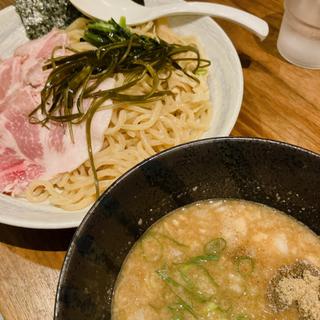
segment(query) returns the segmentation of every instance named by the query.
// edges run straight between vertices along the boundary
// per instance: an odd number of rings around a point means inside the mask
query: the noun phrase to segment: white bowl
[[[237,119],[241,106],[243,94],[243,76],[240,62],[236,51],[231,41],[221,27],[210,18],[206,17],[183,16],[168,19],[170,24],[177,33],[184,34],[195,34],[202,44],[208,57],[211,61],[212,65],[209,77],[209,85],[211,98],[213,106],[213,116],[210,128],[203,137],[216,137],[229,135]],[[73,212],[65,211],[47,204],[34,204],[22,199],[14,198],[0,194],[0,223],[23,227],[32,228],[55,229],[77,227],[80,223],[88,210]],[[0,57],[4,58],[10,56],[15,48],[27,40],[24,30],[19,17],[12,6],[0,11]],[[151,5],[165,2],[162,0],[150,0],[145,3]]]

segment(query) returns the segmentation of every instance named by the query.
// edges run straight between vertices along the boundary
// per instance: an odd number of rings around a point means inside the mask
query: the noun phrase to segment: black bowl
[[[248,138],[217,138],[193,142],[170,149],[151,158],[138,165],[115,182],[100,198],[91,209],[77,231],[69,248],[61,274],[56,299],[55,320],[110,319],[111,302],[113,289],[117,275],[128,252],[134,243],[152,223],[167,213],[177,208],[196,201],[213,198],[235,198],[249,200],[265,204],[290,214],[311,228],[315,233],[320,234],[320,156],[297,147],[278,142]]]

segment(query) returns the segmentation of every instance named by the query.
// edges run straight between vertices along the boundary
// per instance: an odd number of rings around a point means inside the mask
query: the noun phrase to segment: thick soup
[[[118,278],[113,301],[113,320],[150,320],[227,319],[235,320],[256,319],[307,319],[320,320],[319,294],[320,278],[319,272],[320,262],[320,240],[316,235],[303,225],[287,215],[268,207],[251,202],[235,200],[214,200],[196,203],[179,209],[164,217],[147,231],[130,252]]]

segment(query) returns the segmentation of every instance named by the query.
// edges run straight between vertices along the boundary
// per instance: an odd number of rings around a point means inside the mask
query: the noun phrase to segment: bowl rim
[[[40,219],[30,219],[8,214],[0,214],[0,223],[17,227],[37,229],[46,229],[50,230],[55,229],[65,229],[78,227],[93,204],[84,209],[77,211],[66,211],[61,209],[61,214],[67,215],[68,219],[61,217],[48,221],[46,218],[46,212],[48,215],[53,214],[60,215],[59,209],[52,206],[45,206],[41,209],[42,203],[38,206],[32,203],[23,203],[24,199],[5,199],[2,197],[8,197],[1,194],[0,199],[0,205],[2,203],[15,206],[15,211],[19,211],[19,208],[24,208],[28,212],[36,212],[44,217]],[[236,92],[236,96],[234,104],[232,107],[232,112],[223,125],[223,128],[216,137],[228,136],[235,125],[240,112],[243,98],[244,84],[243,74],[240,59],[232,41],[220,25],[214,20],[208,17],[203,17],[191,16],[210,24],[215,28],[221,39],[224,43],[232,58],[233,65],[235,72],[236,81],[239,86]],[[14,14],[15,12],[14,6],[11,5],[6,7],[0,11],[0,13],[7,14]],[[5,211],[6,207],[2,209]]]
[[[75,247],[75,242],[85,230],[86,226],[95,210],[99,205],[103,197],[114,189],[133,172],[137,170],[142,166],[154,159],[164,158],[168,155],[193,146],[194,145],[202,145],[221,142],[244,143],[252,143],[260,145],[264,145],[279,146],[316,158],[320,161],[320,154],[299,146],[289,143],[272,139],[261,138],[257,137],[217,137],[213,138],[209,138],[193,141],[170,148],[152,156],[139,163],[132,168],[120,177],[107,189],[101,195],[90,209],[84,218],[71,239],[69,247],[64,258],[63,264],[59,275],[55,297],[54,314],[54,319],[58,320],[58,311],[61,309],[59,300],[61,289],[67,277],[70,264],[72,260],[73,251]]]

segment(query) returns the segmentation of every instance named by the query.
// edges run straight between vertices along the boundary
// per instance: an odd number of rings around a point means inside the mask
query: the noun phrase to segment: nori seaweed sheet
[[[16,0],[16,10],[20,16],[25,27],[27,35],[31,39],[35,39],[46,34],[54,28],[52,27],[63,28],[70,24],[74,20],[82,14],[76,9],[72,6],[68,0]]]

